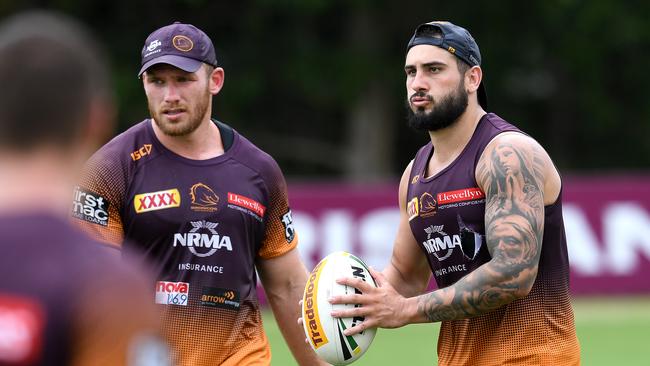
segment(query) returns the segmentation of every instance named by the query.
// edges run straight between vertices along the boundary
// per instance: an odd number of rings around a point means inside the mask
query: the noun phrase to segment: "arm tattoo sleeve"
[[[424,318],[431,322],[466,318],[482,314],[500,307],[526,294],[535,281],[541,249],[544,220],[543,177],[545,165],[550,161],[540,146],[524,136],[492,144],[484,153],[476,168],[477,179],[485,191],[486,197],[485,222],[487,246],[492,258],[491,260],[449,287],[420,296],[418,300],[418,310]]]

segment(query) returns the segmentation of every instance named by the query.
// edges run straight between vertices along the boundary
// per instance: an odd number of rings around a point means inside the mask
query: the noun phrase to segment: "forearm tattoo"
[[[420,296],[418,303],[419,312],[431,322],[466,318],[476,316],[498,308],[514,300],[527,291],[535,280],[541,248],[544,220],[543,180],[544,169],[549,159],[540,146],[527,139],[516,139],[517,142],[498,143],[486,150],[477,167],[477,179],[486,192],[485,222],[487,246],[492,258],[491,260],[449,287]]]

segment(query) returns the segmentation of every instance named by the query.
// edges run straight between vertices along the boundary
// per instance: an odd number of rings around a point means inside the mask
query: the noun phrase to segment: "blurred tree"
[[[650,108],[644,87],[650,83],[650,74],[644,71],[650,60],[650,2],[635,0],[613,1],[555,0],[524,2],[514,0],[461,2],[364,0],[255,0],[230,2],[202,0],[87,1],[77,0],[0,0],[0,17],[26,8],[43,7],[66,12],[87,22],[106,43],[113,66],[116,95],[120,104],[121,131],[148,115],[140,81],[136,77],[142,45],[147,35],[154,29],[177,20],[192,23],[206,31],[214,41],[219,62],[226,70],[226,88],[215,98],[214,116],[229,123],[275,157],[289,176],[302,179],[323,178],[363,181],[398,177],[419,146],[427,141],[427,136],[410,131],[404,122],[404,47],[416,25],[435,19],[446,19],[469,28],[481,47],[490,110],[513,122],[540,141],[547,148],[562,171],[583,172],[609,171],[646,172],[650,163],[650,146],[645,139],[650,133]]]

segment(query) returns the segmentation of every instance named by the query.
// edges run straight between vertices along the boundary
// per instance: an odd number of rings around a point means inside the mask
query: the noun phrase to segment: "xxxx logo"
[[[158,210],[176,207],[180,207],[181,198],[178,189],[167,190],[135,195],[134,200],[134,207],[137,214],[141,213]]]

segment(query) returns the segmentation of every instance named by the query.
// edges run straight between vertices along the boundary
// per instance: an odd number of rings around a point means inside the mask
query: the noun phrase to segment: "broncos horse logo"
[[[195,211],[212,212],[217,211],[217,206],[219,202],[220,198],[210,187],[203,183],[197,183],[192,186],[190,190],[191,202],[191,209]]]

